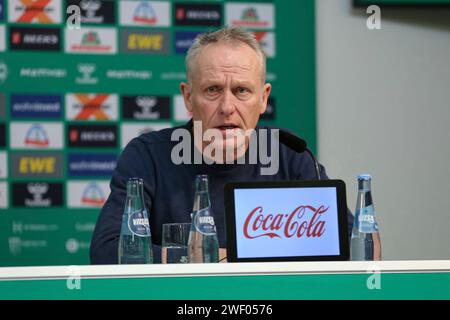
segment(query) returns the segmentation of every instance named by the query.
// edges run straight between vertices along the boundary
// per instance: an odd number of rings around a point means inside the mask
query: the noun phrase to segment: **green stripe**
[[[427,273],[405,274],[381,274],[381,290],[369,290],[366,284],[371,274],[299,275],[254,276],[178,277],[140,278],[105,279],[81,279],[81,290],[67,290],[67,280],[0,281],[0,299],[169,299],[173,300],[196,299],[212,300],[217,299],[255,299],[260,300],[269,299],[273,300],[292,299],[450,299],[450,273]]]

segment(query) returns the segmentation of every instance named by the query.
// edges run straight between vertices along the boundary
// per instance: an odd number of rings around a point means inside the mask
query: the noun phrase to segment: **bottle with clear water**
[[[191,216],[191,227],[188,244],[189,260],[190,263],[214,263],[219,261],[219,246],[216,228],[212,213],[208,185],[208,175],[197,175],[195,181],[196,191],[194,201],[193,212]]]
[[[375,213],[371,190],[371,182],[372,178],[369,174],[358,175],[358,192],[354,223],[352,231],[351,242],[351,260],[356,261],[364,261],[381,260],[381,244],[378,225],[375,219]]]
[[[143,180],[138,178],[130,178],[127,183],[127,193],[122,221],[119,243],[118,256],[118,264],[149,264],[153,263],[152,241],[148,215],[145,205],[143,190]]]

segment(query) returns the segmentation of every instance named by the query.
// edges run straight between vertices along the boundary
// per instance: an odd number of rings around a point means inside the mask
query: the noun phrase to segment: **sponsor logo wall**
[[[229,25],[242,26],[253,32],[267,54],[269,65],[277,62],[277,35],[275,1],[172,1],[96,0],[0,0],[0,243],[9,244],[0,248],[0,265],[89,264],[88,251],[90,238],[100,209],[110,194],[109,183],[120,153],[133,138],[145,133],[184,124],[191,118],[185,107],[183,98],[179,92],[179,83],[185,80],[184,56],[198,34]],[[261,119],[275,124],[279,119],[275,106],[277,90],[273,90],[266,112]],[[74,20],[65,9],[74,5],[80,8],[80,29],[73,28],[67,23]],[[278,81],[271,81],[275,88]],[[79,227],[90,224],[91,228]]]
[[[11,50],[35,50],[56,51],[60,50],[60,28],[49,28],[27,27],[10,27],[10,38],[9,46]]]
[[[5,27],[4,25],[0,25],[0,52],[1,52],[5,51],[6,37],[5,31]]]

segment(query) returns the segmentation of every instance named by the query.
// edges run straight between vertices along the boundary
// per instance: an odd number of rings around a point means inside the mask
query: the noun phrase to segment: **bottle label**
[[[144,210],[133,211],[130,215],[129,213],[128,226],[129,230],[135,235],[141,237],[150,237],[151,235],[149,222],[147,212]]]
[[[197,231],[203,234],[207,235],[211,235],[216,234],[216,229],[214,219],[210,214],[209,209],[204,209],[198,211],[195,216],[195,220],[194,224]]]
[[[356,214],[357,219],[355,221],[356,226],[361,233],[373,233],[378,232],[378,225],[376,221],[375,220],[374,212],[374,208],[371,204],[370,206],[362,208],[362,209],[357,211]]]

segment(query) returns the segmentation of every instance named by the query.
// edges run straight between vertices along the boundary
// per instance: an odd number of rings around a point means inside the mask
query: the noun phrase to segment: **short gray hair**
[[[186,73],[188,83],[191,84],[192,78],[193,62],[203,48],[210,44],[222,42],[229,43],[235,45],[242,44],[240,43],[246,44],[250,47],[261,57],[262,69],[262,80],[265,81],[266,67],[266,55],[258,41],[256,39],[253,33],[246,30],[240,27],[226,27],[219,30],[212,32],[200,34],[195,38],[194,42],[188,51],[185,59]]]

